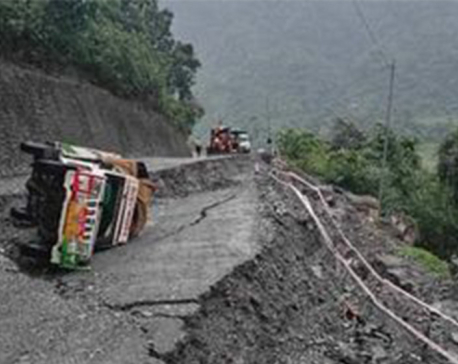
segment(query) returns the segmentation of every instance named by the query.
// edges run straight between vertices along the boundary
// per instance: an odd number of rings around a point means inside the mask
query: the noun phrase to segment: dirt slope
[[[143,156],[188,156],[190,153],[186,146],[186,136],[175,128],[170,123],[144,103],[122,99],[114,96],[107,91],[89,84],[65,77],[56,77],[45,74],[38,70],[22,68],[0,60],[0,136],[0,175],[4,176],[22,171],[27,166],[27,161],[18,151],[18,144],[25,139],[31,139],[39,141],[58,140],[115,151],[128,155]]]
[[[443,363],[448,362],[427,349],[375,308],[349,277],[336,267],[334,258],[324,246],[316,227],[296,199],[269,179],[264,176],[258,178],[259,197],[263,204],[261,211],[265,225],[258,237],[263,249],[254,259],[239,266],[229,275],[212,287],[209,292],[201,296],[199,311],[185,319],[187,336],[175,350],[158,357],[168,363],[311,363],[321,364],[342,363],[350,364],[371,363]],[[365,253],[374,258],[377,253],[392,253],[392,245],[386,243],[393,238],[381,232],[374,233],[374,227],[367,227],[358,220],[351,206],[346,206],[352,217],[346,225],[352,239],[366,244]],[[447,282],[440,282],[410,262],[403,262],[416,295],[430,302],[438,302],[450,297]],[[435,333],[434,318],[414,311],[409,307],[399,307],[399,314],[409,321],[422,321],[425,332],[433,333],[433,338],[441,342],[452,333],[439,328]],[[358,318],[348,318],[348,306],[358,313]],[[371,255],[371,243],[373,248],[378,246]],[[457,316],[457,310],[450,313]]]

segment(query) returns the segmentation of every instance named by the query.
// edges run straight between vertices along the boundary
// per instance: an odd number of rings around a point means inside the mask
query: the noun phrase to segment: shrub
[[[192,97],[191,91],[200,62],[196,59],[192,45],[176,41],[171,34],[172,12],[159,9],[157,0],[74,0],[70,1],[54,0],[2,0],[0,4],[0,54],[27,62],[32,62],[41,66],[50,63],[65,67],[70,66],[80,70],[93,82],[125,97],[140,97],[151,101],[167,115],[174,117],[174,121],[186,128],[190,127],[199,115],[194,108],[187,107]]]
[[[388,131],[389,145],[386,169],[381,168],[384,138],[386,130],[378,124],[364,139],[352,127],[351,135],[358,135],[356,148],[352,148],[344,141],[348,141],[348,128],[339,127],[345,134],[345,138],[333,135],[345,148],[332,147],[307,131],[285,130],[279,136],[278,144],[281,155],[308,173],[314,174],[329,183],[338,185],[355,193],[378,196],[380,178],[384,178],[383,213],[403,212],[411,216],[418,224],[421,239],[419,244],[446,260],[458,249],[458,209],[455,197],[455,179],[450,183],[448,179],[443,177],[453,175],[453,163],[443,164],[452,168],[451,172],[443,172],[437,176],[423,169],[416,148],[416,140],[396,135],[393,131]],[[447,148],[443,148],[443,160],[458,160],[458,157],[449,157],[455,149],[448,140]]]
[[[403,257],[411,258],[425,269],[431,273],[439,277],[444,278],[450,278],[450,271],[447,263],[428,251],[424,249],[416,247],[404,247],[399,250],[398,254]]]

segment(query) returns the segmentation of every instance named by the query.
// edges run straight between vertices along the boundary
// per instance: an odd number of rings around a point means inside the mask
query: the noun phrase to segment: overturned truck
[[[31,142],[21,143],[21,150],[33,156],[32,173],[26,184],[28,193],[26,206],[21,209],[13,209],[11,213],[13,218],[24,225],[37,228],[36,240],[21,243],[21,251],[25,254],[45,258],[53,264],[64,268],[75,269],[87,266],[95,250],[104,249],[126,243],[129,239],[138,235],[144,227],[148,219],[149,206],[156,188],[149,178],[145,164],[136,160],[124,159],[118,154],[56,142],[43,144]]]

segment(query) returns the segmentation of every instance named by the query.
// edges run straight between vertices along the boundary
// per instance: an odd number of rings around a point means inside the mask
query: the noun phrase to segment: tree
[[[458,130],[448,135],[440,146],[439,151],[438,174],[440,179],[443,183],[451,188],[453,192],[453,198],[454,202],[458,205]]]
[[[30,58],[33,51],[38,51],[44,38],[43,21],[46,3],[41,1],[25,0],[5,0],[0,2],[0,52],[4,55],[16,54],[20,53],[25,58]]]
[[[168,80],[168,86],[172,94],[177,93],[180,100],[190,100],[192,97],[192,93],[191,89],[194,84],[195,73],[201,64],[195,57],[193,48],[191,44],[184,44],[180,42],[177,42],[172,53],[172,64],[169,71]]]
[[[0,18],[1,52],[28,62],[32,59],[38,59],[38,63],[72,67],[82,71],[85,76],[95,83],[125,97],[138,97],[150,101],[152,105],[178,122],[189,128],[202,113],[200,109],[193,106],[192,88],[200,63],[196,57],[192,45],[176,41],[173,36],[171,30],[173,15],[170,11],[159,9],[158,0],[73,0],[69,1],[55,0],[0,0]]]
[[[334,126],[332,132],[332,138],[331,145],[336,149],[357,149],[361,148],[366,141],[366,138],[363,132],[356,127],[354,123],[346,121],[340,117],[335,120]]]

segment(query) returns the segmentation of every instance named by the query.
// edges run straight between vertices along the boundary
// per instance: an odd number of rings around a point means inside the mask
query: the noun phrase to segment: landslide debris
[[[237,156],[212,159],[204,159],[191,164],[187,164],[174,168],[166,169],[156,172],[152,171],[150,174],[151,179],[157,183],[158,187],[157,197],[163,198],[166,197],[178,198],[187,196],[193,193],[207,191],[212,191],[236,185],[251,166],[250,157],[242,155]]]
[[[211,288],[209,292],[200,297],[201,308],[195,313],[185,318],[186,337],[173,351],[156,357],[168,363],[311,363],[321,364],[342,363],[350,364],[369,363],[446,363],[444,359],[427,349],[376,309],[350,278],[337,269],[334,258],[324,246],[313,222],[291,194],[265,176],[258,176],[257,181],[261,201],[260,212],[263,220],[259,238],[262,250],[255,258],[235,268],[233,272]],[[390,239],[381,233],[374,233],[374,226],[368,226],[356,218],[352,207],[348,203],[342,215],[349,238],[364,242],[364,252],[375,258],[381,252],[391,252],[396,244],[383,245]],[[404,268],[411,276],[415,293],[429,301],[444,299],[444,291],[434,286],[438,281],[422,273],[420,268],[413,266]],[[449,334],[434,326],[434,318],[411,311],[407,307],[398,313],[406,319],[422,323],[426,331],[435,332],[435,337],[441,338]],[[337,196],[340,208],[346,203]],[[375,255],[369,252],[376,244]]]

